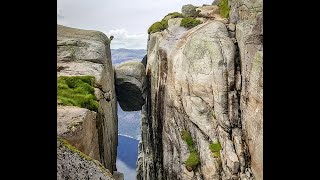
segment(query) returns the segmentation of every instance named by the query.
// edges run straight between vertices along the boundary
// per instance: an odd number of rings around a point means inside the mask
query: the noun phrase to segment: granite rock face
[[[241,61],[240,65],[242,82],[241,80],[241,92],[240,105],[242,129],[249,152],[251,156],[250,159],[252,172],[257,179],[263,179],[263,4],[263,0],[254,0],[250,1],[242,0],[238,1],[232,0],[228,3],[231,5],[230,16],[230,21],[233,21],[236,25],[236,37],[240,53],[240,57]]]
[[[98,133],[96,127],[96,121],[97,113],[84,108],[80,108],[71,106],[57,106],[57,135],[63,139],[67,139],[69,143],[70,143],[82,152],[90,157],[99,161],[100,157],[98,137]]]
[[[73,145],[81,151],[93,158],[101,162],[101,164],[111,172],[116,171],[117,141],[118,136],[117,105],[114,75],[114,70],[112,66],[110,50],[110,43],[108,37],[101,32],[88,30],[84,30],[57,25],[57,76],[77,76],[90,75],[95,77],[95,92],[99,105],[97,113],[83,108],[67,107],[58,107],[58,134],[65,138]]]
[[[121,108],[125,111],[136,111],[141,110],[142,106],[145,102],[145,98],[143,94],[144,92],[146,77],[145,73],[145,69],[144,65],[140,62],[134,61],[127,61],[118,65],[115,69],[116,86],[117,98]]]
[[[57,141],[57,180],[74,179],[81,179],[104,180],[114,180],[112,174],[106,169],[103,166],[99,161],[92,159],[78,150],[74,147],[64,140],[58,138]]]
[[[141,127],[142,133],[139,145],[139,154],[137,164],[137,179],[151,180],[156,179],[201,179],[205,180],[226,179],[262,179],[262,72],[262,15],[252,13],[254,17],[248,16],[238,9],[240,17],[230,25],[228,18],[226,21],[209,17],[217,17],[218,11],[212,10],[213,14],[207,13],[208,17],[203,23],[189,30],[180,27],[174,24],[180,18],[170,19],[168,30],[151,34],[148,40],[148,48],[146,72],[146,101],[142,108]],[[186,168],[186,161],[190,153],[187,145],[181,136],[183,130],[188,130],[191,135],[195,148],[199,156],[199,163],[194,170],[190,171]],[[209,149],[211,143],[221,143],[221,149],[217,157]],[[229,3],[233,9],[234,4]],[[235,34],[230,33],[231,29]]]

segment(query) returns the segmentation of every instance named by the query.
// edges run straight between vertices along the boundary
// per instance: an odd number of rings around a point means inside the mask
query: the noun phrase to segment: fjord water
[[[124,180],[136,180],[136,163],[138,155],[138,145],[141,132],[140,129],[140,118],[141,116],[140,111],[130,111],[132,112],[123,111],[118,104],[118,136],[117,159],[116,163],[117,165],[117,171],[118,171],[124,174]],[[141,61],[145,54],[146,54],[146,50],[142,50],[126,49],[111,49],[112,61],[113,65],[116,66],[120,63],[124,62],[128,60],[132,60]]]

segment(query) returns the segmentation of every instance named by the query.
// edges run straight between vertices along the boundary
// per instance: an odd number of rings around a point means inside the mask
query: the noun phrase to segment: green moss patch
[[[98,102],[94,94],[94,88],[93,86],[95,78],[92,76],[61,76],[59,77],[58,78],[57,84],[58,92],[58,102],[62,104],[62,105],[77,106],[77,107],[86,108],[93,111],[97,111],[98,109]]]
[[[221,145],[218,141],[218,143],[211,143],[209,147],[209,148],[211,151],[214,157],[216,158],[220,157],[220,151],[222,148],[221,149]]]
[[[196,167],[200,162],[199,156],[194,145],[192,138],[190,134],[187,130],[182,130],[181,132],[181,136],[183,140],[187,143],[190,154],[188,158],[185,163],[187,169],[194,170]]]
[[[218,3],[220,14],[222,17],[227,18],[229,17],[229,14],[230,8],[228,4],[228,0],[220,0],[219,5]]]
[[[185,17],[187,18],[183,18],[180,24],[180,26],[184,27],[188,29],[192,28],[202,23],[201,21],[191,17]]]
[[[148,30],[148,34],[155,33],[153,32],[158,32],[162,31],[168,27],[168,21],[163,19],[164,20],[159,21],[161,22],[156,22],[150,26]]]
[[[164,17],[166,17],[170,16],[172,18],[183,18],[184,17],[181,13],[175,12],[171,12],[173,13],[169,13],[169,14]]]
[[[200,163],[199,157],[196,151],[192,152],[191,152],[186,162],[185,162],[187,167],[189,167],[193,169],[194,170],[196,166]]]
[[[181,18],[184,16],[180,13],[176,12],[173,12],[168,14],[160,21],[156,22],[150,26],[148,30],[148,34],[149,34],[162,31],[166,29],[167,27],[168,29],[168,20],[174,18]]]

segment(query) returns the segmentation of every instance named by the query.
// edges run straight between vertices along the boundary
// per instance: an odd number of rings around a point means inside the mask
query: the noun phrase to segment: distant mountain
[[[112,63],[115,65],[127,60],[134,60],[141,61],[146,54],[148,52],[144,49],[127,49],[121,48],[119,49],[111,49]]]
[[[129,136],[136,139],[139,139],[140,135],[140,111],[130,111],[132,112],[123,111],[119,105],[118,106],[118,134],[121,134]]]

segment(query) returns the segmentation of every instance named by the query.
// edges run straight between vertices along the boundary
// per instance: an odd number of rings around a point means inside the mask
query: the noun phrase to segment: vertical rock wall
[[[74,76],[89,75],[95,77],[95,94],[99,103],[98,113],[83,108],[71,107],[58,107],[58,135],[68,140],[77,148],[81,150],[86,154],[99,161],[111,172],[116,171],[117,141],[118,136],[117,104],[115,90],[114,70],[112,66],[110,50],[110,43],[108,37],[102,33],[97,31],[84,30],[57,25],[57,76]]]
[[[231,2],[230,21],[206,19],[204,23],[189,30],[179,27],[180,18],[170,19],[168,22],[169,26],[167,30],[151,34],[148,41],[148,50],[146,71],[147,79],[147,91],[146,102],[142,110],[142,118],[141,122],[142,138],[139,144],[139,155],[137,165],[137,179],[204,179],[208,180],[217,179],[262,179],[262,89],[263,85],[262,80],[262,6],[260,2]],[[200,159],[199,165],[192,171],[187,170],[185,163],[190,154],[186,142],[180,137],[183,130],[189,131]],[[220,157],[215,157],[209,148],[211,143],[221,143]]]

